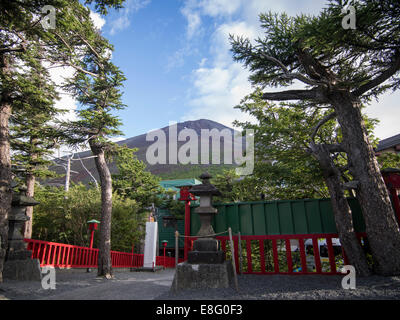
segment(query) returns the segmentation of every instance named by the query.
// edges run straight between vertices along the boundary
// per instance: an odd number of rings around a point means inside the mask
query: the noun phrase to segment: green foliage
[[[254,176],[250,177],[241,177],[235,173],[235,168],[230,170],[225,170],[220,174],[218,174],[212,178],[211,182],[222,194],[222,196],[217,196],[213,198],[213,202],[220,202],[224,203],[233,202],[254,201],[261,200],[261,196],[264,191],[263,186],[256,182],[256,178]]]
[[[352,90],[355,95],[360,95],[362,102],[367,102],[389,89],[396,90],[400,87],[399,65],[400,7],[398,2],[388,0],[384,1],[366,0],[354,1],[356,12],[357,25],[355,30],[344,29],[342,25],[344,4],[341,0],[329,1],[327,6],[318,16],[298,15],[294,17],[290,17],[285,14],[262,13],[259,17],[261,26],[264,32],[264,37],[258,38],[252,43],[248,38],[230,36],[235,61],[243,62],[251,72],[250,81],[259,88],[282,86],[288,86],[294,83],[295,79],[302,81],[310,87],[325,86],[328,78],[334,79],[335,87]],[[306,65],[310,66],[314,62],[300,58],[302,52],[310,53],[312,57],[324,70],[315,66],[306,70]],[[302,77],[306,73],[308,78]]]
[[[379,165],[381,169],[392,168],[400,168],[400,153],[384,152],[385,153],[381,153],[377,158]]]
[[[57,129],[51,122],[57,115],[64,111],[55,107],[55,101],[58,97],[56,92],[54,83],[50,79],[48,72],[43,66],[35,57],[40,55],[40,49],[36,47],[30,47],[29,51],[21,55],[26,62],[23,69],[17,75],[17,83],[19,87],[19,93],[13,101],[13,106],[14,112],[11,118],[10,125],[10,138],[11,148],[13,152],[12,157],[13,163],[23,167],[27,173],[41,178],[54,176],[54,172],[46,168],[51,164],[47,156],[51,154],[59,139],[60,134]]]
[[[41,203],[35,207],[35,217],[33,221],[33,238],[41,240],[84,246],[89,246],[89,237],[87,221],[94,219],[101,221],[100,215],[101,207],[101,198],[100,191],[95,188],[88,188],[81,184],[77,185],[71,185],[70,190],[67,196],[63,188],[45,187],[37,187],[35,194],[35,199]],[[139,206],[134,200],[123,198],[114,193],[113,198],[113,218],[111,230],[112,243],[112,250],[130,252],[132,245],[137,243],[143,238],[144,234],[145,214],[141,211]],[[99,231],[95,231],[94,247],[97,247]]]
[[[228,170],[234,167],[233,165],[227,165],[221,164],[217,165],[186,165],[179,164],[175,165],[170,165],[166,173],[156,174],[164,180],[182,179],[191,178],[197,178],[205,171],[209,172],[213,176],[223,173],[224,170]]]
[[[138,150],[134,149],[131,149],[125,146],[117,148],[113,153],[113,157],[115,160],[116,165],[118,169],[118,174],[112,175],[113,181],[113,190],[122,197],[134,200],[142,208],[148,207],[153,203],[157,202],[162,190],[159,184],[160,179],[146,170],[146,164],[138,159],[134,153]]]
[[[262,100],[260,93],[256,92],[243,100],[237,108],[250,114],[257,119],[257,123],[253,124],[248,122],[236,122],[235,125],[254,130],[255,140],[255,166],[253,175],[245,178],[249,184],[259,187],[267,200],[329,197],[318,163],[307,150],[312,130],[326,113],[320,109],[308,109],[301,106],[277,106],[269,104]],[[319,132],[317,139],[326,143],[338,143],[342,137],[334,120],[326,124]]]
[[[266,200],[316,198],[325,198],[330,196],[324,180],[319,164],[310,151],[309,147],[315,129],[319,124],[331,111],[303,103],[293,104],[283,103],[277,105],[264,101],[262,91],[258,89],[255,92],[244,98],[236,108],[248,113],[256,119],[256,123],[234,121],[235,126],[254,130],[255,148],[255,163],[253,175],[245,177],[238,185],[246,185],[253,191],[248,193],[239,190],[236,186],[236,194],[241,196],[237,199],[253,200],[252,196],[263,194]],[[316,143],[328,145],[339,145],[343,141],[341,129],[336,120],[332,119],[323,124],[315,134],[314,139]],[[343,152],[336,152],[333,156],[334,163],[342,171],[342,180],[347,181],[351,180],[348,170],[347,154]],[[371,142],[377,145],[377,140],[373,135],[373,130],[377,120],[364,116],[364,123]],[[230,200],[237,201],[234,197]]]
[[[117,146],[109,140],[112,137],[120,135],[121,131],[117,128],[121,125],[120,119],[112,113],[122,109],[126,106],[121,102],[122,93],[120,89],[125,78],[122,72],[111,61],[112,46],[99,34],[92,30],[90,34],[85,34],[81,37],[92,37],[93,44],[88,47],[83,59],[80,63],[80,72],[76,72],[75,76],[64,85],[64,89],[72,93],[82,106],[77,110],[78,120],[76,121],[62,124],[65,129],[65,133],[68,141],[72,144],[76,144],[89,142],[92,150],[96,155],[96,150],[112,150]]]
[[[312,48],[314,56],[322,57],[326,61],[332,61],[331,70],[336,73],[342,82],[343,87],[359,88],[391,68],[395,75],[388,78],[388,81],[382,83],[374,82],[369,91],[364,94],[362,99],[367,102],[388,90],[397,90],[400,86],[399,67],[392,68],[399,61],[400,15],[400,5],[399,1],[385,0],[380,1],[372,0],[363,0],[350,2],[356,9],[356,29],[352,30],[343,28],[341,24],[344,16],[342,10],[344,5],[342,0],[330,0],[328,5],[319,15],[302,26],[300,32],[296,35],[296,39],[303,41],[305,47]]]
[[[161,194],[157,203],[157,206],[162,209],[167,209],[170,215],[174,216],[177,219],[184,219],[185,211],[185,205],[183,201],[180,201],[176,198],[180,196],[179,195],[178,193],[172,190],[164,190],[162,196]]]

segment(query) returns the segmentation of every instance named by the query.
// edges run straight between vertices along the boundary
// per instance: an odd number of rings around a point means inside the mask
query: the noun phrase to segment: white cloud
[[[211,59],[202,58],[198,67],[192,71],[192,89],[189,93],[187,103],[190,111],[181,118],[182,121],[186,120],[202,118],[209,118],[212,114],[212,120],[217,121],[231,127],[234,120],[248,121],[252,121],[252,117],[233,107],[239,104],[241,99],[252,91],[251,85],[248,80],[249,72],[243,68],[240,64],[234,62],[230,50],[231,46],[229,40],[229,35],[232,34],[244,36],[253,39],[258,35],[258,30],[247,22],[238,20],[222,23],[216,26],[215,30],[210,37],[210,49]]]
[[[252,40],[262,35],[262,30],[259,25],[258,15],[263,12],[285,12],[292,16],[300,13],[311,14],[318,14],[326,3],[325,1],[305,0],[300,1],[286,0],[277,1],[267,0],[232,0],[228,1],[222,0],[187,0],[181,12],[188,19],[187,32],[188,42],[195,35],[200,33],[202,17],[206,16],[215,18],[214,23],[215,28],[209,39],[211,58],[201,58],[198,67],[192,71],[192,87],[187,96],[188,111],[180,120],[211,118],[226,125],[231,126],[232,121],[236,119],[241,121],[245,120],[252,121],[250,116],[234,108],[245,95],[249,94],[252,90],[248,80],[249,72],[241,65],[233,61],[228,38],[229,34],[242,35]],[[383,139],[400,133],[398,122],[400,118],[400,109],[397,104],[400,99],[400,91],[393,94],[386,94],[377,102],[366,108],[366,113],[370,116],[381,120],[376,128],[375,133],[378,138]],[[189,21],[190,14],[197,16],[195,21]],[[292,88],[301,88],[302,84],[296,83]],[[270,88],[269,91],[279,91],[279,88]]]
[[[110,34],[113,35],[117,32],[125,29],[129,27],[132,14],[147,6],[151,1],[152,0],[127,0],[124,4],[124,8],[119,10],[117,14],[117,17],[110,21],[111,28],[110,30]]]
[[[90,11],[90,17],[92,20],[94,24],[97,29],[102,29],[102,28],[106,22],[105,19],[102,18],[101,15],[92,11]]]
[[[56,101],[55,106],[60,109],[68,110],[69,111],[63,114],[58,117],[59,120],[72,121],[77,119],[76,115],[74,111],[75,111],[77,107],[77,103],[72,95],[59,87],[56,89],[59,94],[60,99]],[[66,79],[70,78],[74,75],[75,71],[72,67],[57,67],[49,69],[49,73],[52,80],[57,86],[60,86],[64,83]],[[45,63],[45,66],[48,66],[48,63]]]
[[[202,118],[211,119],[231,127],[234,120],[251,120],[251,117],[234,108],[246,94],[251,93],[251,86],[247,80],[249,73],[238,64],[234,63],[225,68],[213,67],[215,68],[199,68],[193,71],[193,94],[189,95],[188,105],[191,111],[181,118],[182,121]]]
[[[174,68],[181,67],[184,65],[185,56],[186,57],[194,53],[194,48],[191,47],[187,45],[186,46],[181,48],[174,52],[174,54],[168,57],[168,59],[167,63],[165,67],[165,71],[168,72]]]
[[[199,33],[201,29],[200,30],[201,22],[200,13],[195,10],[195,6],[193,5],[194,1],[188,1],[184,7],[181,10],[182,15],[187,19],[187,28],[186,35],[189,40]]]
[[[203,11],[203,13],[213,17],[222,16],[229,16],[233,14],[240,8],[242,4],[242,0],[203,0],[198,4],[199,8]]]
[[[231,46],[229,40],[229,35],[242,36],[246,37],[250,39],[254,39],[258,34],[258,30],[244,21],[237,21],[233,22],[225,23],[217,27],[215,31],[211,37],[211,46],[210,51],[214,58],[214,65],[219,66],[227,66],[233,63],[231,50],[230,52]]]

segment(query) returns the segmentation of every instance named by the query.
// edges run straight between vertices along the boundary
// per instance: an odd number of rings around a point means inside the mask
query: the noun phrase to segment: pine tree
[[[11,117],[10,126],[10,134],[11,148],[13,152],[12,157],[13,164],[24,169],[25,182],[27,187],[27,195],[33,197],[34,193],[36,178],[45,178],[50,176],[54,176],[54,172],[47,169],[52,162],[48,159],[60,136],[59,132],[52,121],[62,110],[55,108],[55,101],[58,97],[55,87],[51,80],[48,71],[36,57],[40,55],[40,48],[35,47],[31,47],[23,55],[22,60],[25,61],[25,65],[18,68],[23,69],[17,74],[19,87],[19,94],[13,102],[14,113]],[[27,207],[26,214],[30,219],[25,224],[24,238],[31,238],[32,233],[33,211],[33,207]]]
[[[69,35],[74,32],[78,26],[87,28],[88,24],[78,24],[79,20],[90,20],[89,11],[77,0],[43,0],[13,1],[7,0],[0,2],[0,27],[2,31],[0,35],[0,85],[1,89],[0,102],[0,282],[2,282],[2,273],[4,260],[7,247],[8,229],[8,215],[11,209],[11,161],[10,152],[9,119],[13,111],[13,101],[17,93],[18,84],[16,80],[15,67],[21,63],[19,54],[24,52],[31,46],[40,45],[46,58],[56,63],[71,65],[76,63],[75,67],[79,68],[78,64],[79,48],[88,44],[87,39],[77,39],[73,42],[66,42],[61,35]],[[85,4],[95,3],[96,11],[106,15],[108,7],[120,8],[124,0],[86,0]],[[42,27],[41,22],[46,20],[47,13],[41,10],[47,5],[53,6],[56,11],[56,28],[50,30]]]
[[[387,190],[380,172],[373,148],[369,141],[361,110],[362,103],[368,101],[389,89],[398,89],[400,82],[399,74],[400,68],[399,23],[400,11],[398,2],[366,0],[356,2],[357,29],[343,29],[342,1],[331,1],[326,9],[316,18],[302,15],[291,18],[286,15],[260,14],[261,25],[265,31],[265,37],[252,44],[249,39],[232,38],[232,48],[235,60],[244,62],[253,74],[249,77],[252,83],[262,89],[268,86],[277,86],[282,87],[290,85],[296,80],[302,83],[305,88],[275,92],[263,92],[262,99],[273,101],[302,101],[307,106],[321,107],[331,110],[315,129],[318,130],[326,121],[336,118],[341,128],[343,140],[340,144],[330,145],[310,145],[329,171],[333,173],[330,161],[331,155],[337,152],[345,152],[348,157],[350,173],[353,179],[351,186],[355,188],[363,213],[366,225],[366,229],[377,272],[384,275],[400,273],[400,233]]]
[[[256,149],[255,154],[256,158],[254,175],[265,183],[267,198],[269,191],[281,197],[277,199],[284,199],[291,195],[292,199],[301,198],[314,198],[317,194],[327,194],[323,197],[330,197],[336,225],[341,243],[345,251],[350,264],[354,266],[358,275],[367,276],[370,272],[366,257],[354,231],[351,209],[347,201],[348,191],[343,189],[342,185],[349,181],[347,154],[339,151],[332,157],[324,148],[328,145],[341,144],[342,138],[341,130],[335,119],[321,122],[329,111],[313,107],[306,107],[302,105],[284,105],[278,106],[265,102],[262,98],[262,92],[259,91],[245,99],[239,107],[243,111],[248,112],[257,119],[257,124],[245,123],[236,123],[243,127],[253,129],[255,133]],[[366,119],[369,129],[369,135],[372,139],[371,131],[374,121],[373,119]]]
[[[66,132],[72,143],[87,143],[95,158],[96,167],[100,178],[102,206],[101,213],[100,236],[98,270],[98,275],[108,278],[112,278],[111,255],[111,225],[112,203],[112,179],[106,158],[107,153],[112,153],[116,148],[115,144],[111,142],[110,138],[121,134],[118,128],[122,122],[111,112],[125,108],[121,101],[122,94],[120,88],[125,78],[122,73],[110,60],[112,46],[102,37],[98,34],[93,34],[92,45],[87,47],[85,57],[81,63],[82,69],[90,72],[77,71],[74,77],[64,87],[74,95],[82,107],[77,112],[79,121],[65,124]]]

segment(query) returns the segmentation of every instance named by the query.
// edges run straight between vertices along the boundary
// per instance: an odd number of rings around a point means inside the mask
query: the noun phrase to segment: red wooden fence
[[[32,251],[32,259],[39,259],[41,266],[51,266],[65,268],[97,268],[98,254],[99,250],[86,247],[37,240],[29,239],[24,239],[28,244],[27,249]],[[136,254],[123,252],[111,251],[112,266],[115,268],[138,268],[143,267],[143,254]],[[167,267],[175,267],[175,259],[170,257],[163,258],[165,257],[156,256],[156,265]]]
[[[245,274],[279,274],[302,275],[316,274],[335,275],[341,274],[341,266],[349,264],[343,248],[333,245],[333,239],[338,239],[338,234],[295,234],[288,235],[241,236],[241,250],[239,250],[239,239],[237,235],[233,236],[235,259],[238,274],[241,271]],[[28,250],[32,250],[32,258],[39,259],[41,266],[49,266],[69,268],[96,268],[99,250],[86,247],[29,239],[24,239],[28,244]],[[143,266],[143,254],[139,254],[111,251],[112,266],[116,268],[138,268]],[[175,257],[156,256],[156,265],[171,268],[175,268]],[[217,239],[221,241],[221,248],[228,258],[231,254],[228,236],[218,236]],[[359,242],[364,244],[366,233],[358,233]],[[240,262],[238,255],[242,255],[242,270],[239,270]],[[191,238],[192,242],[197,238]],[[178,259],[179,263],[184,259]],[[321,239],[324,243],[322,247]],[[322,248],[324,252],[320,252]]]
[[[233,236],[235,259],[238,274],[239,272],[239,254],[242,253],[243,263],[242,273],[247,274],[279,274],[302,275],[316,274],[333,275],[341,274],[341,267],[348,264],[348,260],[344,251],[341,247],[333,245],[333,239],[338,239],[338,234],[296,234],[292,235],[274,235],[252,236],[241,236],[241,250],[239,251],[239,240],[238,236]],[[221,248],[227,255],[231,254],[228,236],[218,236],[217,239],[221,241]],[[357,235],[360,243],[364,244],[365,233],[361,233]],[[325,241],[323,246],[321,246],[321,240]],[[321,247],[324,251],[321,255],[320,251]],[[254,249],[256,254],[252,255]]]

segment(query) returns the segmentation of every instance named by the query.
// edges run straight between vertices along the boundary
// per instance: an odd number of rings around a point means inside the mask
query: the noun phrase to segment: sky
[[[125,139],[166,126],[173,122],[202,119],[210,119],[231,127],[234,120],[251,120],[248,115],[234,108],[252,89],[248,81],[249,72],[239,63],[233,61],[228,38],[229,34],[242,35],[252,39],[262,36],[258,18],[258,13],[270,11],[285,12],[292,16],[300,13],[317,14],[326,4],[326,0],[137,0],[126,0],[124,9],[113,10],[106,16],[91,14],[95,24],[114,47],[112,55],[113,62],[122,70],[127,79],[124,83],[123,93],[123,102],[128,106],[125,110],[117,112],[123,123],[122,129]],[[380,120],[380,124],[376,127],[375,134],[378,138],[383,139],[400,133],[398,122],[400,115],[400,92],[383,95],[378,102],[373,102],[366,110],[368,115]],[[64,94],[59,104],[72,110],[77,107],[72,98]],[[68,75],[71,70],[55,71],[57,77]]]

